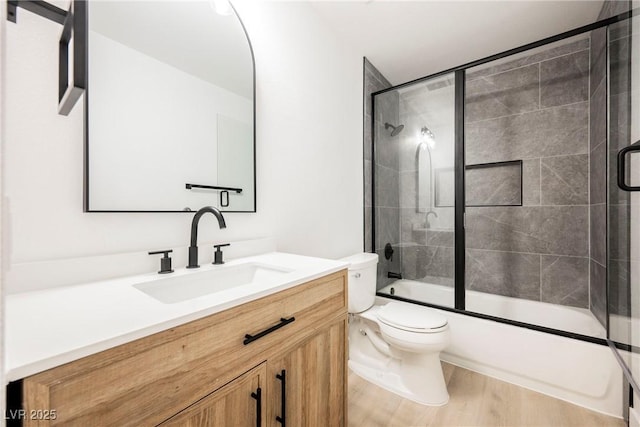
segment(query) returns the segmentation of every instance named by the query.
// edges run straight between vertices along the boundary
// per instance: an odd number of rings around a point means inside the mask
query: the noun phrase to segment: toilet
[[[379,386],[420,404],[438,406],[446,404],[449,398],[438,354],[450,344],[450,331],[446,317],[429,308],[414,304],[397,301],[376,304],[376,283],[378,255],[373,253],[360,253],[341,260],[350,263],[348,280],[349,342],[349,367],[354,373]]]

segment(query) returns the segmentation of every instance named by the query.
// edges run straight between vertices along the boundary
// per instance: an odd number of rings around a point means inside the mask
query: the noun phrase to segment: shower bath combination
[[[640,181],[640,172],[625,154],[638,138],[633,94],[638,83],[629,77],[640,71],[632,59],[631,39],[640,29],[638,16],[621,14],[584,27],[396,86],[375,87],[365,124],[372,131],[365,150],[365,249],[379,256],[375,301],[408,303],[439,309],[450,321],[454,345],[442,354],[455,364],[494,371],[497,378],[531,386],[541,392],[608,413],[618,413],[620,367],[610,361],[613,348],[637,397],[640,393],[640,381],[624,362],[639,366],[640,355],[630,351],[640,346],[640,314],[631,297],[639,290],[631,266],[640,260],[640,248],[630,237],[639,220],[630,206],[639,199],[627,181]],[[554,361],[530,359],[528,347],[554,346]],[[395,251],[393,259],[383,257],[386,245]],[[482,334],[466,333],[486,326],[493,329]],[[597,372],[589,361],[602,358]],[[355,333],[352,339],[367,343],[363,336]],[[373,79],[379,72],[371,64]],[[611,391],[601,395],[603,384]]]

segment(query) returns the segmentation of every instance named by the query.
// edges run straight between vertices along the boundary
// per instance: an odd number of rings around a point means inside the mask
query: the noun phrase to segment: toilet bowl
[[[357,374],[375,384],[420,404],[437,406],[446,404],[449,398],[438,354],[450,344],[450,331],[445,317],[426,307],[398,301],[393,301],[383,305],[375,305],[377,254],[363,253],[342,259],[350,263],[348,288],[349,292],[349,367]]]

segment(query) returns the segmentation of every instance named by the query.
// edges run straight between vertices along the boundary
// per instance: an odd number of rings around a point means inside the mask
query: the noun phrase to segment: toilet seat
[[[409,305],[396,302],[390,302],[379,309],[376,314],[379,321],[391,327],[405,331],[417,333],[437,333],[447,328],[447,319],[435,312],[427,308],[415,305]]]

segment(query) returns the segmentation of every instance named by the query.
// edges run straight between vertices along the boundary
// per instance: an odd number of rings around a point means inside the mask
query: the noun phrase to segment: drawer
[[[252,367],[257,365],[280,350],[282,346],[303,340],[336,317],[345,314],[347,309],[347,288],[346,269],[298,286],[132,342],[26,378],[23,382],[24,409],[56,409],[57,419],[37,425],[156,425]],[[274,329],[245,345],[246,335],[259,336],[262,331]],[[287,323],[280,319],[296,319]]]

